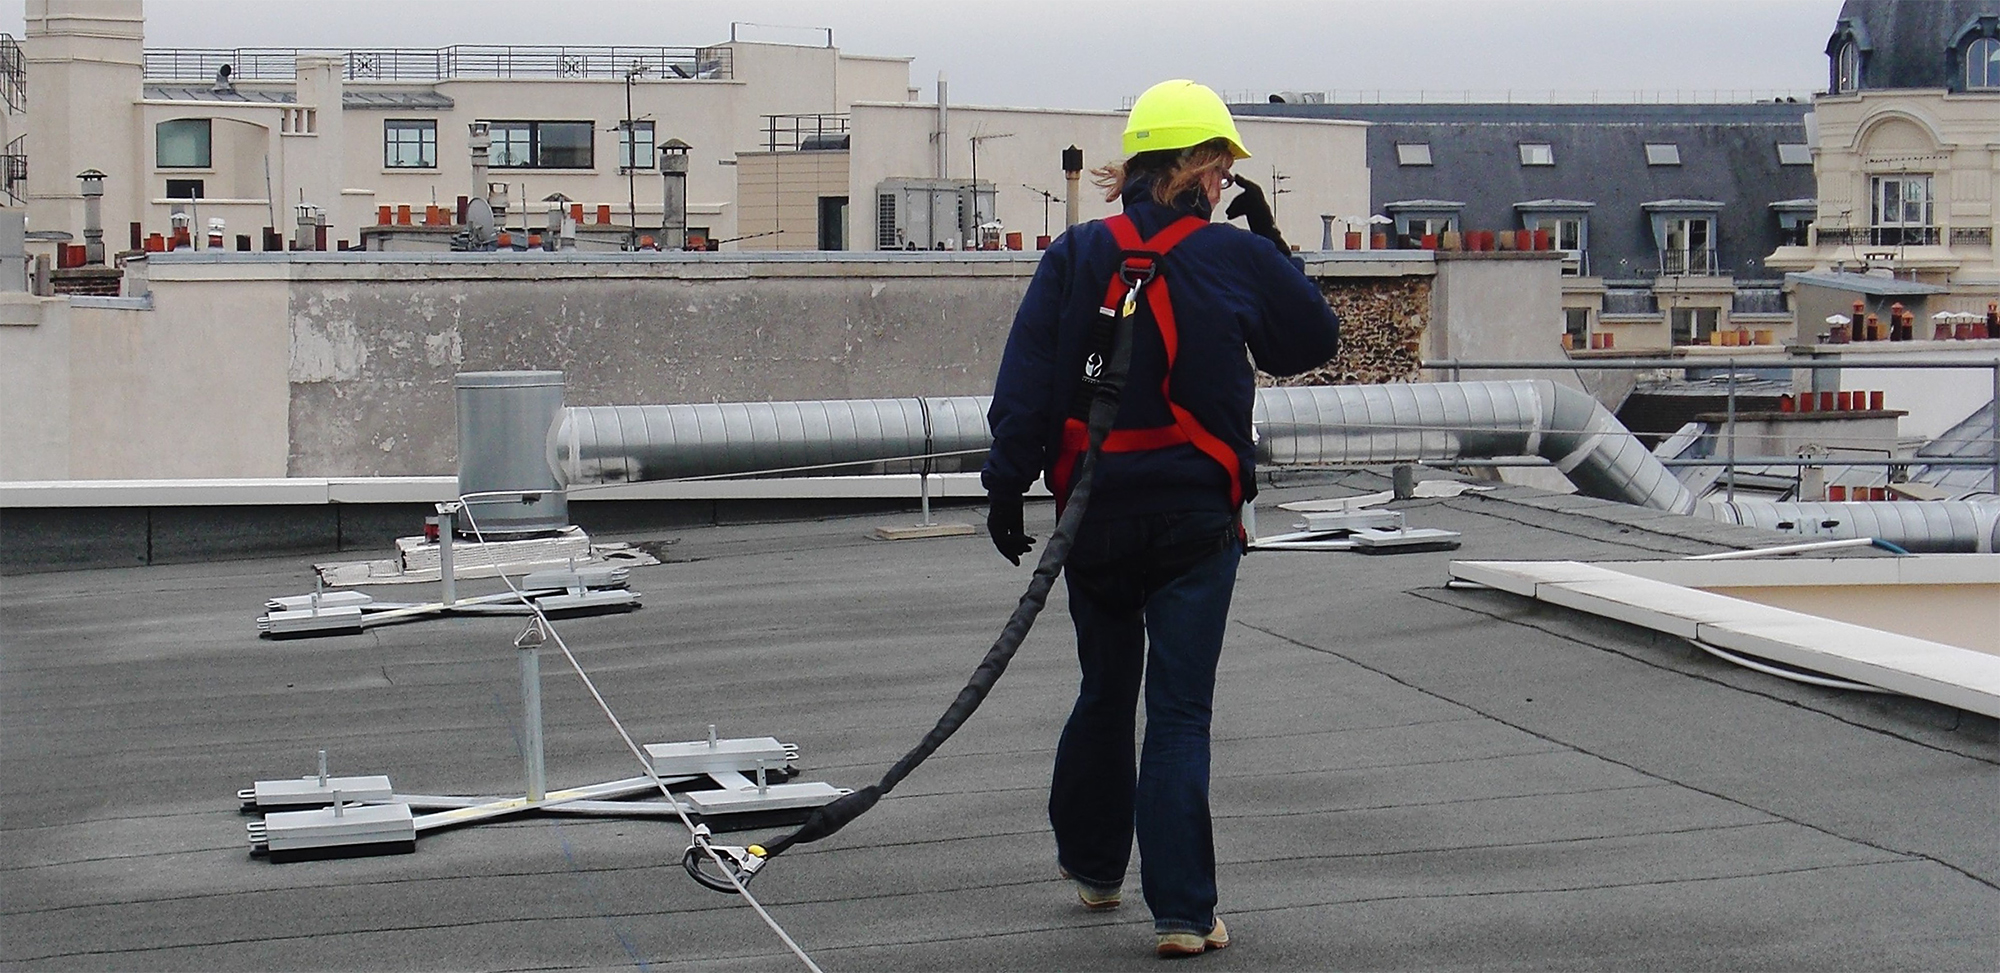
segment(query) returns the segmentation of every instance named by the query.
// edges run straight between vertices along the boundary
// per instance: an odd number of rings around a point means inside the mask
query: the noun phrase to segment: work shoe
[[[1217,916],[1214,927],[1205,935],[1185,931],[1161,933],[1157,936],[1156,953],[1161,958],[1173,958],[1199,955],[1206,951],[1221,950],[1230,944],[1229,934],[1221,918]]]
[[[1106,911],[1120,907],[1122,900],[1122,891],[1116,888],[1106,891],[1085,883],[1063,869],[1058,870],[1063,878],[1074,883],[1080,901],[1085,908],[1092,911]]]

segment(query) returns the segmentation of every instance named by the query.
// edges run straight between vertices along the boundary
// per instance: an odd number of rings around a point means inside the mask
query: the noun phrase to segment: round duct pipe
[[[983,397],[922,398],[580,407],[570,408],[555,441],[555,462],[569,482],[619,482],[743,474],[806,475],[849,475],[871,473],[978,471],[990,439],[984,415],[990,399]],[[899,458],[939,453],[962,453],[929,461]]]
[[[1733,502],[1710,502],[1709,511],[1714,520],[1827,539],[1871,538],[1887,542],[1914,553],[1990,553],[2000,550],[2000,503],[1963,501],[1784,502],[1760,500],[1740,500]]]
[[[482,497],[469,501],[480,532],[487,537],[515,537],[559,531],[569,525],[564,486],[556,471],[550,441],[563,417],[564,373],[559,371],[461,372],[454,379],[459,461],[458,490],[461,495],[512,493],[518,497]],[[471,533],[466,520],[460,517],[460,533]]]
[[[1594,399],[1581,392],[1543,380],[1261,389],[1253,406],[1260,462],[1271,465],[1362,464],[1538,455],[1549,459],[1587,495],[1681,513],[1692,511],[1695,497]],[[570,408],[556,439],[556,461],[569,482],[611,482],[779,472],[796,475],[915,471],[920,463],[895,459],[930,453],[967,453],[933,460],[931,472],[976,471],[991,438],[984,419],[989,396],[932,398],[587,407]]]

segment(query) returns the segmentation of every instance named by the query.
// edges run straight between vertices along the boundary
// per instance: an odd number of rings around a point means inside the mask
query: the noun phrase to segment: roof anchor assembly
[[[574,566],[529,572],[506,592],[466,598],[458,596],[454,548],[456,525],[466,502],[463,498],[438,504],[438,552],[440,572],[440,597],[433,603],[380,602],[360,591],[324,591],[324,577],[316,574],[313,594],[272,598],[257,621],[261,634],[276,638],[358,633],[378,625],[465,614],[514,615],[557,614],[633,610],[640,607],[640,594],[627,588],[629,568],[606,565]]]
[[[797,824],[815,810],[851,792],[822,782],[793,782],[799,748],[770,737],[723,739],[710,724],[706,740],[644,745],[646,775],[551,791],[546,787],[539,652],[551,634],[540,614],[511,642],[519,653],[523,706],[524,792],[514,796],[449,796],[397,793],[386,776],[331,777],[325,749],[320,751],[317,774],[293,780],[262,780],[236,793],[244,811],[263,815],[245,827],[252,852],[274,862],[414,852],[417,837],[430,831],[530,813],[563,813],[624,817],[679,817],[698,823],[697,845],[705,844],[712,828],[725,831]]]

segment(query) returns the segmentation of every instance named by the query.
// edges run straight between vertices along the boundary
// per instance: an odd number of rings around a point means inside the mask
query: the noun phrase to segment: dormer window
[[[2000,39],[1982,36],[1967,46],[1965,66],[1965,86],[1967,90],[2000,88]]]
[[[1836,56],[1833,90],[1837,93],[1847,93],[1855,91],[1860,87],[1860,54],[1858,46],[1852,40],[1842,44]]]

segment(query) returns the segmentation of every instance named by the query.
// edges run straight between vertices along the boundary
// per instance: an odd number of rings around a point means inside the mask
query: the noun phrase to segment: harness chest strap
[[[1100,313],[1108,318],[1135,312],[1136,292],[1142,292],[1166,350],[1166,367],[1159,390],[1174,419],[1174,424],[1141,429],[1113,429],[1107,433],[1102,449],[1107,452],[1139,452],[1189,443],[1224,468],[1230,482],[1231,506],[1240,506],[1243,495],[1239,459],[1232,448],[1212,433],[1172,398],[1170,381],[1178,350],[1178,330],[1166,281],[1157,274],[1157,260],[1209,222],[1193,216],[1183,217],[1148,239],[1142,239],[1130,218],[1120,213],[1104,221],[1125,254],[1120,269],[1112,275]],[[1059,499],[1067,495],[1074,468],[1088,445],[1088,427],[1074,414],[1065,421],[1060,447],[1052,475]]]

